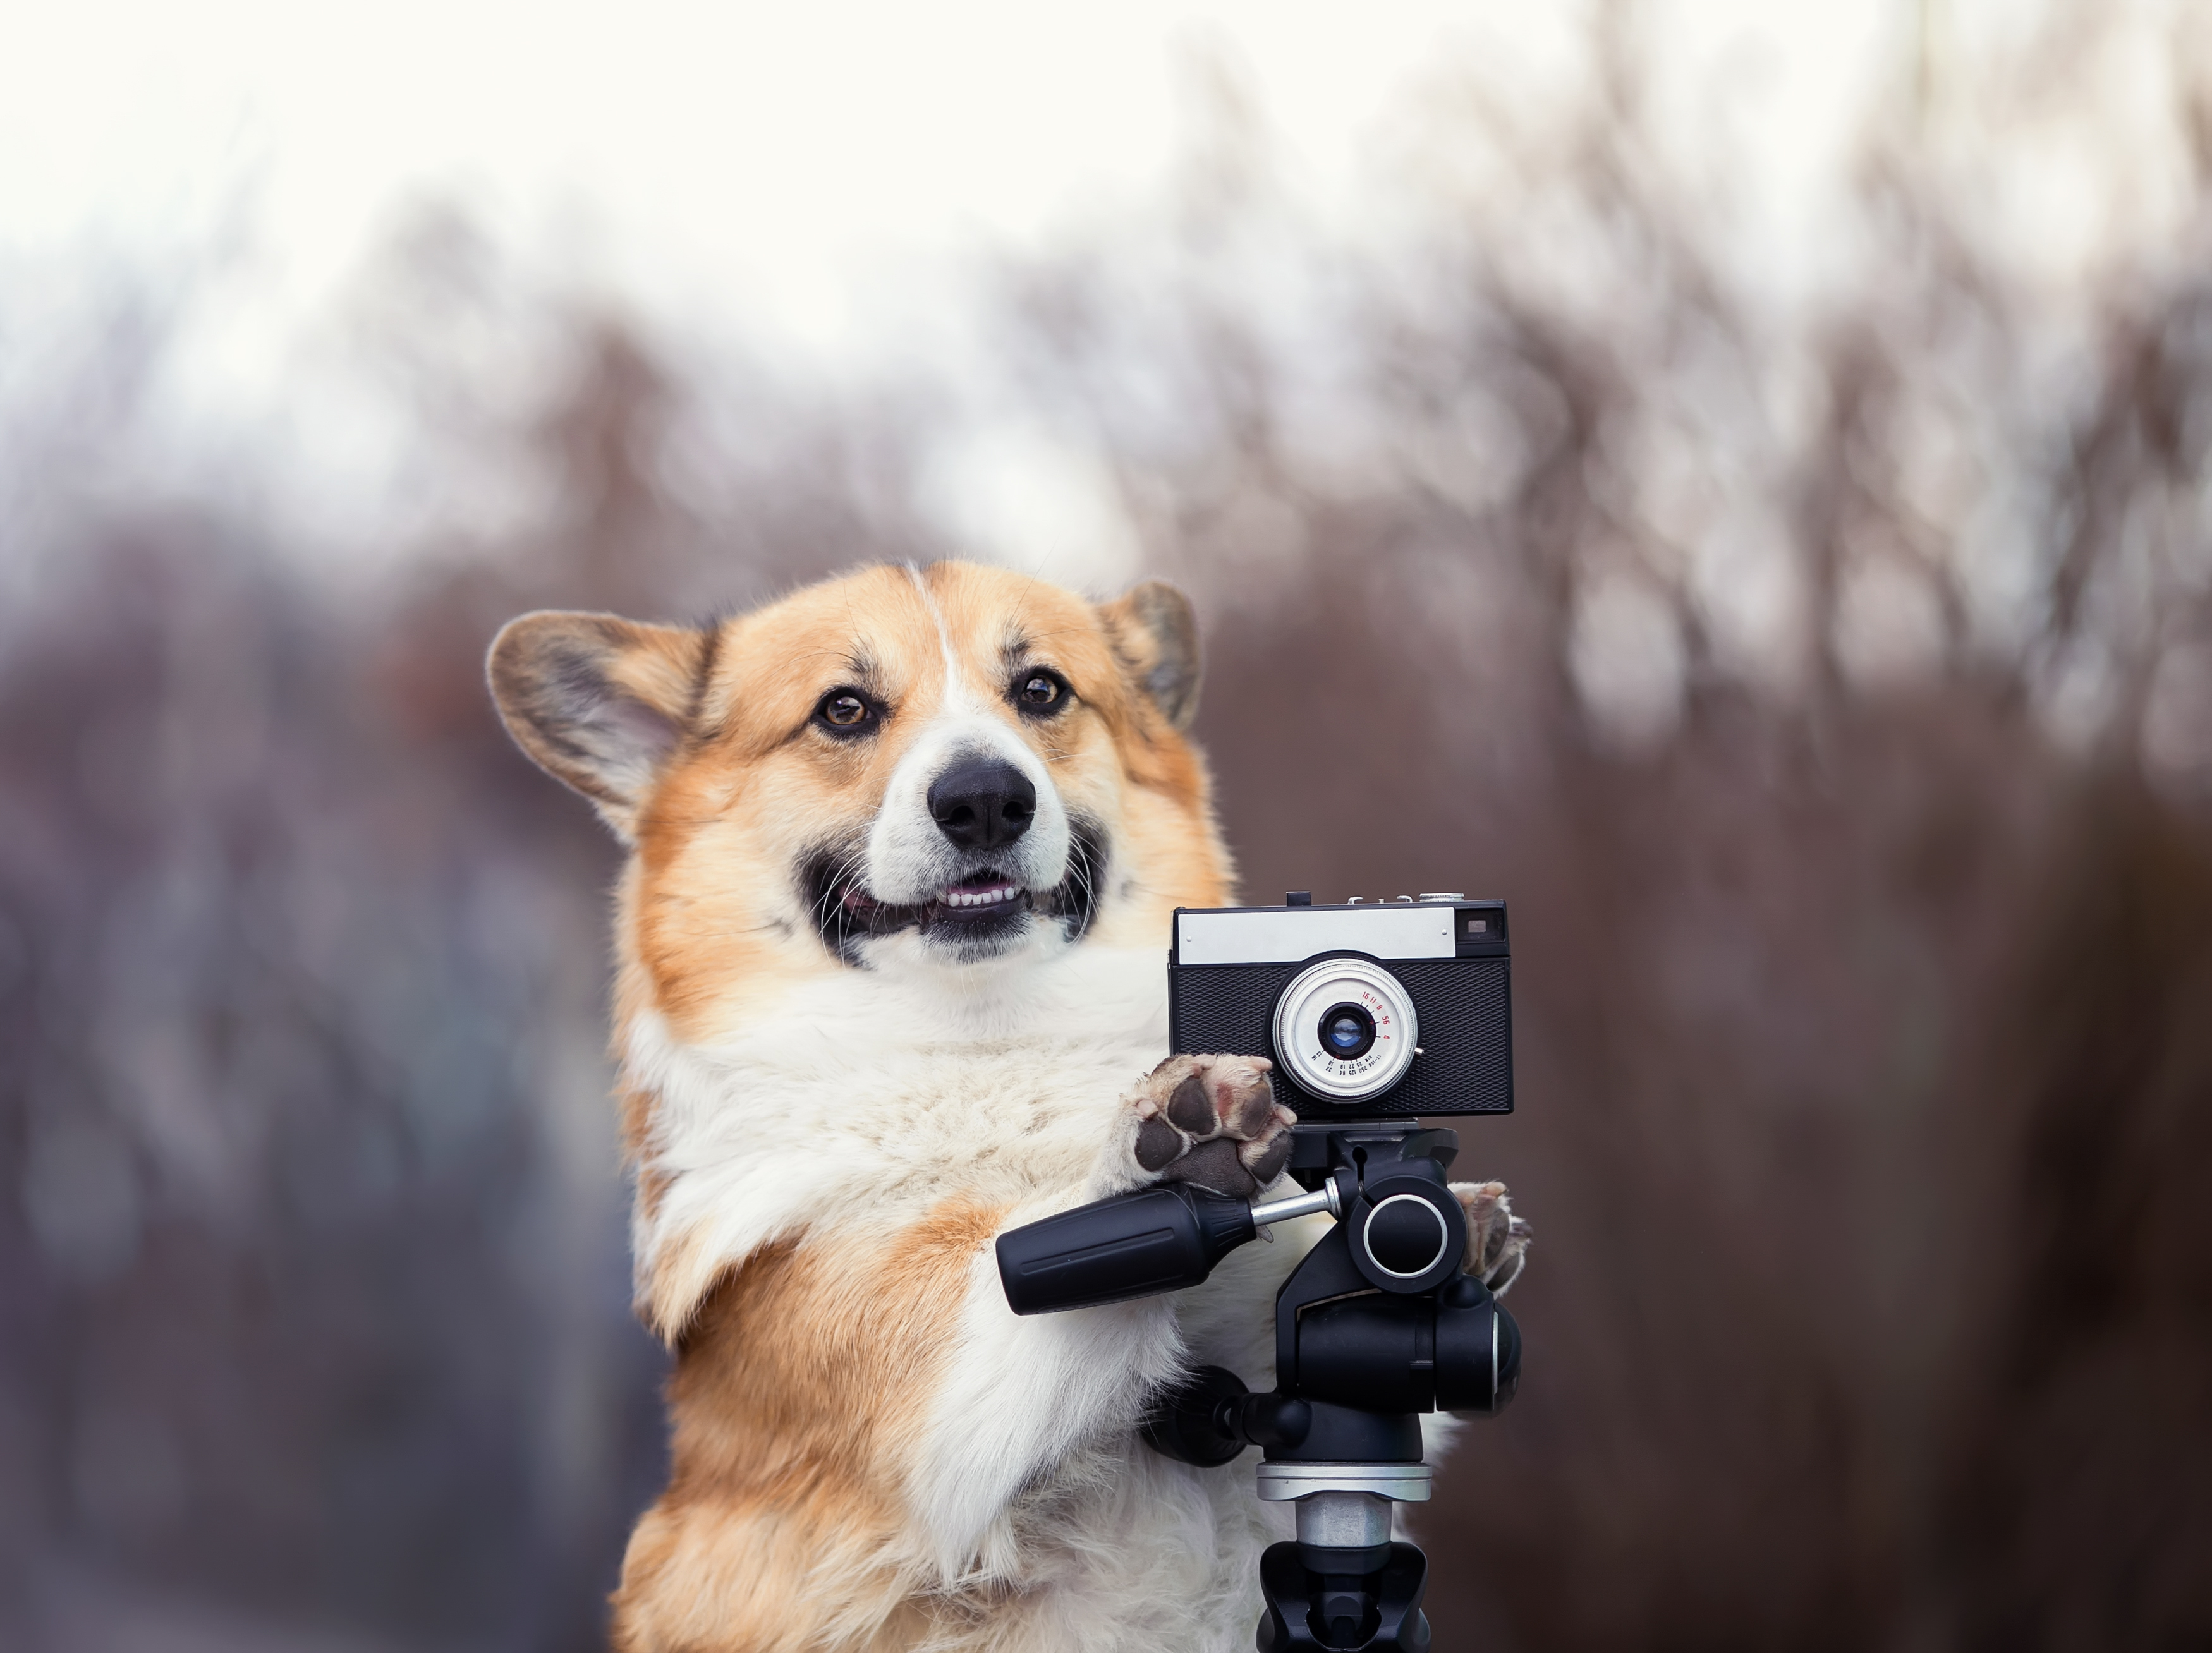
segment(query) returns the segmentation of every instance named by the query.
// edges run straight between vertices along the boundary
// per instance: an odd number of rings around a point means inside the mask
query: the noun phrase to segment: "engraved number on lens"
[[[1376,1095],[1397,1081],[1412,1059],[1417,1040],[1413,1008],[1405,988],[1386,969],[1369,959],[1342,957],[1317,962],[1293,980],[1277,1002],[1273,1030],[1276,1051],[1300,1086],[1328,1099],[1352,1102]]]

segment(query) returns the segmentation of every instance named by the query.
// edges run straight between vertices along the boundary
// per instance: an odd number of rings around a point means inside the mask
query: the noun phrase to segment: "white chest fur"
[[[1077,948],[1050,962],[976,985],[853,971],[763,999],[739,1036],[706,1048],[677,1044],[656,1018],[632,1027],[626,1057],[630,1081],[654,1093],[658,1108],[641,1170],[658,1190],[635,1234],[641,1276],[667,1248],[702,1291],[720,1271],[775,1240],[868,1226],[896,1231],[955,1198],[1005,1210],[1015,1222],[1128,1186],[1132,1168],[1108,1153],[1130,1088],[1167,1053],[1164,961],[1158,951]],[[914,1520],[903,1565],[933,1589],[992,1582],[1071,1598],[1054,1609],[1157,1632],[1175,1646],[1243,1645],[1258,1548],[1283,1532],[1284,1516],[1256,1502],[1248,1468],[1195,1471],[1145,1452],[1133,1433],[1148,1394],[1190,1359],[1221,1361],[1261,1387],[1272,1379],[1268,1298],[1305,1247],[1286,1231],[1275,1244],[1246,1247],[1197,1292],[1022,1321],[1006,1308],[988,1252],[975,1258],[968,1294],[921,1433],[901,1449]]]
[[[642,1017],[629,1031],[625,1062],[629,1080],[657,1098],[641,1170],[657,1198],[635,1234],[641,1274],[673,1241],[716,1268],[739,1261],[757,1247],[809,1228],[904,1223],[949,1196],[1013,1206],[1091,1180],[1122,1095],[1167,1052],[1163,963],[1158,951],[1084,948],[981,981],[854,970],[809,981],[748,1006],[741,1026],[711,1047],[678,1044],[657,1016]]]

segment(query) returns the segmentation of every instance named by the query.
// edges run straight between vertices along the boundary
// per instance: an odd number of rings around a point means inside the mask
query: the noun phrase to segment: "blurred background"
[[[261,6],[0,8],[0,1643],[33,1653],[590,1648],[625,1533],[660,1475],[658,1350],[633,1323],[603,1041],[610,840],[504,741],[480,685],[483,649],[502,619],[546,605],[692,618],[871,558],[980,556],[1107,593],[1161,573],[1198,597],[1212,654],[1200,725],[1250,896],[1463,888],[1515,903],[1521,1112],[1463,1126],[1462,1168],[1508,1179],[1540,1239],[1515,1303],[1530,1348],[1516,1407],[1468,1436],[1423,1512],[1438,1650],[2194,1649],[2212,1638],[2212,6],[2142,3],[1024,6]]]

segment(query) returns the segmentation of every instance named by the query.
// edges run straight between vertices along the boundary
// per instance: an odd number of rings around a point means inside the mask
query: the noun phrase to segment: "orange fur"
[[[620,1648],[789,1649],[842,1643],[897,1619],[911,1585],[897,1565],[899,1448],[924,1400],[974,1260],[994,1235],[999,1212],[953,1200],[884,1246],[815,1242],[771,1247],[716,1286],[682,1339],[669,1394],[673,1472],[668,1490],[639,1525],[615,1601]]]

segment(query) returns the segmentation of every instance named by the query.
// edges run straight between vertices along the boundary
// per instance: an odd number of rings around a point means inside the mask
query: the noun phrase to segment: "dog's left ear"
[[[709,639],[700,630],[633,622],[607,614],[538,611],[508,623],[491,646],[487,664],[490,690],[504,724],[524,751],[545,770],[592,801],[605,819],[627,841],[660,769],[683,737]]]
[[[1189,599],[1175,586],[1157,580],[1142,582],[1113,602],[1101,605],[1099,612],[1117,653],[1137,684],[1176,731],[1187,731],[1196,714],[1201,678],[1201,661],[1197,622]]]

